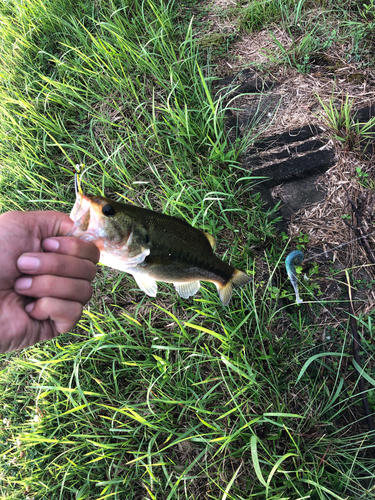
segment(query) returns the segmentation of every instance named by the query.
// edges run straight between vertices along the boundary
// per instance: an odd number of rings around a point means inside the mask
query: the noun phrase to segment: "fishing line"
[[[80,177],[83,173],[84,165],[83,163],[79,164],[76,164],[75,166],[76,170],[75,177],[75,193],[77,197],[78,194],[83,194],[82,188],[81,185]]]
[[[308,294],[314,298],[316,302],[320,304],[329,314],[333,319],[337,321],[337,319],[326,306],[325,303],[318,299],[314,294],[301,279],[297,277],[297,281],[307,290]],[[367,351],[365,347],[359,342],[355,339],[353,337],[353,339],[356,343],[370,358],[370,359],[374,359],[374,356]],[[349,335],[349,328],[344,326],[340,321],[339,323],[341,327],[342,324],[344,331],[345,329],[345,333]],[[304,301],[302,302],[306,303],[308,302]],[[346,300],[342,302],[347,302]],[[326,301],[330,303],[328,300]]]
[[[367,360],[362,368],[359,363],[360,372],[356,366],[354,367],[357,374],[357,378],[355,382],[355,387],[358,387],[358,392],[357,396],[361,396],[363,408],[365,413],[365,420],[369,428],[368,436],[374,436],[373,430],[373,419],[374,411],[370,409],[367,394],[370,391],[364,389],[363,381],[366,377],[364,375],[365,368],[368,364]],[[346,328],[340,320],[339,324],[342,326],[346,336],[350,338],[357,347],[366,353],[369,359],[374,359],[374,356],[370,354],[360,341],[355,338],[354,333],[350,334],[348,325]],[[301,280],[297,278],[308,292],[316,301],[318,303],[323,306],[325,310],[329,313],[333,319],[337,319],[335,317],[325,305],[325,304],[318,299],[307,287]],[[348,289],[349,303],[352,304],[351,291],[350,293],[351,285],[348,277],[348,284],[347,282]],[[357,319],[354,315],[354,309],[351,307],[352,314],[349,313],[349,322],[353,317],[357,322]],[[340,402],[333,404],[332,409],[337,405],[340,405]],[[345,337],[342,350],[347,343]],[[361,335],[356,327],[357,335]],[[336,378],[335,385],[338,378],[338,374],[336,374]],[[354,353],[353,357],[357,361]],[[349,396],[348,400],[350,400],[352,396]],[[341,364],[341,357],[340,359],[340,366]],[[343,354],[343,350],[340,352]],[[355,349],[353,345],[353,350]]]
[[[339,245],[338,245],[331,249],[329,249],[319,254],[316,254],[306,259],[304,258],[302,262],[306,262],[322,255],[327,255],[327,252],[332,251],[354,242],[365,238],[374,234],[375,234],[375,230],[373,232],[359,237]],[[295,276],[297,283],[303,286],[307,291],[315,300],[318,303],[326,309],[333,319],[336,319],[331,312],[325,307],[324,303],[319,300],[308,288],[300,278],[299,279],[295,271],[292,271]],[[370,358],[375,357],[369,353],[360,343],[353,338],[354,342],[362,349],[363,349]],[[297,303],[302,303],[299,300],[298,290],[299,289],[295,290],[296,294]],[[346,333],[350,333],[347,327],[345,329]],[[290,280],[292,284],[293,285],[292,279]],[[288,275],[290,279],[290,277],[288,271]]]
[[[313,259],[313,258],[318,257],[322,255],[327,255],[327,252],[336,250],[337,249],[354,242],[367,237],[371,236],[375,234],[375,231],[372,231],[374,232],[368,234],[349,241],[334,247],[335,248],[329,249],[319,254],[316,254],[306,259],[303,259],[303,262],[306,262]]]
[[[71,213],[71,217],[74,223],[72,228],[66,236],[71,236],[72,232],[76,226],[76,221],[77,217],[82,205],[83,197],[83,193],[81,185],[80,176],[82,175],[84,164],[76,164],[75,167],[74,185],[75,189],[76,200]]]
[[[364,390],[363,379],[365,378],[364,373],[365,368],[368,364],[367,360],[363,367],[359,366],[360,372],[356,366],[357,378],[355,384],[359,391],[358,396],[361,397],[365,414],[365,419],[369,428],[369,435],[373,435],[373,418],[374,412],[370,409],[367,397],[368,390]],[[360,341],[356,339],[353,333],[350,336],[349,327],[344,326],[340,320],[339,324],[342,326],[345,333],[353,342],[358,348],[365,352],[369,359],[374,359],[374,355],[370,354]],[[323,302],[318,299],[307,287],[301,280],[297,278],[297,281],[301,283],[308,292],[315,300],[318,303],[329,313],[333,319],[337,319],[330,311]],[[348,277],[348,284],[347,282],[348,289],[349,303],[352,304],[351,293],[351,284]],[[349,322],[353,317],[357,323],[357,319],[354,315],[354,310],[351,306],[348,317]],[[360,334],[357,327],[356,329],[359,340],[360,338]],[[343,349],[346,343],[345,337],[344,339]],[[353,314],[349,314],[352,310]],[[354,353],[354,357],[356,360],[355,353]],[[353,344],[353,350],[355,349]]]

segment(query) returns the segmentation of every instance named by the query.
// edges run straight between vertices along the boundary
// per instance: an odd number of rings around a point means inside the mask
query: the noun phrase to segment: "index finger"
[[[99,261],[100,256],[100,252],[94,243],[85,241],[72,236],[63,236],[61,237],[55,237],[44,239],[42,242],[42,246],[43,250],[77,257],[90,260],[95,264]]]

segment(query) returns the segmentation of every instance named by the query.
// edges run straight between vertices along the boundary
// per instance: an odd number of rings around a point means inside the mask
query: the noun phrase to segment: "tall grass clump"
[[[253,31],[262,29],[266,26],[280,21],[284,18],[289,16],[291,8],[295,5],[295,2],[288,0],[257,0],[251,1],[246,2],[238,2],[238,8],[240,12],[240,26],[248,31]]]
[[[2,17],[5,42],[3,49],[6,66],[3,73],[1,93],[3,118],[1,126],[2,156],[12,178],[32,162],[33,180],[37,184],[44,181],[51,191],[59,190],[56,182],[41,179],[42,172],[49,172],[47,177],[67,180],[67,173],[74,164],[83,162],[95,167],[107,185],[106,173],[111,172],[116,180],[124,185],[135,180],[136,173],[148,169],[155,158],[160,167],[171,164],[177,165],[181,174],[196,172],[204,163],[210,173],[215,161],[226,160],[227,146],[224,134],[222,98],[213,99],[210,89],[212,80],[208,67],[202,66],[192,36],[191,26],[187,27],[183,37],[175,33],[170,6],[157,6],[151,2],[125,4],[117,8],[109,2],[80,8],[73,3],[41,2],[28,1],[15,7],[12,15],[4,7]],[[13,165],[9,151],[21,153]],[[240,144],[237,151],[227,157],[234,160],[241,149]],[[12,59],[15,51],[17,63]]]

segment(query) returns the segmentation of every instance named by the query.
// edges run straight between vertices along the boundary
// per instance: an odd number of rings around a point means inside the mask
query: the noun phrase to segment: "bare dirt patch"
[[[351,152],[341,143],[332,138],[333,134],[321,104],[332,102],[339,110],[347,98],[351,104],[352,115],[355,110],[375,104],[375,71],[347,57],[352,52],[354,40],[332,44],[323,52],[312,56],[308,73],[302,73],[287,64],[286,55],[291,57],[298,40],[276,25],[258,32],[238,34],[238,38],[231,46],[226,58],[218,60],[217,74],[223,77],[233,76],[250,69],[259,80],[275,82],[271,88],[262,93],[242,95],[235,97],[233,114],[241,123],[241,134],[245,135],[246,124],[253,126],[252,114],[259,111],[263,114],[259,122],[262,127],[267,122],[267,127],[257,139],[282,133],[308,125],[318,127],[328,142],[323,148],[330,147],[335,151],[336,163],[328,172],[317,178],[315,190],[321,188],[326,194],[323,200],[299,209],[293,215],[288,231],[291,238],[302,233],[310,235],[310,244],[331,247],[341,245],[355,237],[343,221],[343,216],[353,214],[345,191],[355,200],[369,198],[368,188],[359,182],[358,170],[374,179],[373,158],[363,158],[358,152]],[[361,266],[367,262],[360,259],[361,251],[353,252],[353,247],[348,246],[336,251],[348,266]],[[274,189],[275,200],[286,200],[288,192],[288,183]],[[210,19],[223,19],[226,15],[213,10]],[[214,28],[220,31],[220,22],[213,23]],[[338,22],[331,29],[339,30]],[[373,212],[368,208],[368,220]],[[233,16],[229,17],[235,25]],[[284,146],[274,151],[281,151]],[[353,255],[358,256],[353,262]],[[213,7],[219,3],[213,2]]]
[[[258,142],[267,137],[280,135],[309,126],[320,132],[309,140],[322,141],[316,152],[329,148],[334,153],[334,163],[323,175],[310,174],[304,180],[281,183],[271,190],[274,201],[289,206],[291,214],[286,227],[288,236],[296,242],[304,234],[309,239],[304,248],[306,272],[315,262],[319,267],[319,274],[313,276],[320,294],[316,301],[322,300],[328,305],[320,320],[325,326],[340,327],[346,323],[348,315],[345,273],[348,269],[358,284],[354,289],[355,312],[370,313],[375,307],[374,277],[373,266],[358,239],[358,233],[344,222],[356,226],[356,219],[348,195],[361,210],[363,232],[371,249],[375,253],[375,199],[374,190],[375,169],[373,156],[343,140],[337,139],[322,106],[331,102],[338,111],[350,101],[352,118],[357,110],[375,105],[375,70],[350,56],[354,51],[354,38],[330,44],[326,49],[310,55],[308,63],[293,67],[289,61],[296,56],[296,48],[301,39],[275,25],[258,32],[248,33],[238,31],[226,57],[218,58],[216,74],[222,79],[223,87],[232,91],[232,107],[228,120],[232,127],[229,138],[244,137],[257,120]],[[257,152],[260,162],[245,159],[243,165],[253,171],[266,165],[270,154],[282,159],[285,151],[292,152],[291,158],[304,158],[304,153],[297,150],[297,143],[290,142],[273,148],[268,146]],[[211,22],[210,32],[224,33],[223,29],[235,32],[237,22],[230,13],[231,6],[226,1],[227,13],[213,9],[208,18]],[[246,90],[243,83],[250,72],[256,88],[235,96],[236,88]],[[302,204],[295,199],[295,192],[305,190]],[[341,29],[337,20],[332,25],[332,31]],[[213,6],[218,6],[219,0]]]
[[[219,74],[226,75],[230,73],[227,62],[231,65],[232,72],[240,71],[246,68],[253,68],[264,78],[273,80],[276,84],[273,92],[281,102],[271,125],[267,130],[267,134],[283,131],[287,128],[292,129],[309,123],[316,124],[321,123],[318,113],[321,109],[317,96],[325,103],[334,97],[339,103],[344,95],[353,101],[353,110],[372,104],[375,98],[375,74],[373,70],[368,69],[359,69],[356,63],[345,63],[345,46],[336,47],[325,60],[331,62],[331,65],[321,64],[323,58],[317,59],[318,64],[312,64],[311,72],[307,74],[299,73],[296,68],[278,64],[273,64],[270,58],[275,59],[280,58],[280,50],[272,38],[269,30],[244,35],[232,45],[226,61],[219,62]],[[276,27],[272,32],[274,37],[285,47],[290,47],[293,42],[289,35],[283,30]],[[343,53],[339,56],[339,47]]]

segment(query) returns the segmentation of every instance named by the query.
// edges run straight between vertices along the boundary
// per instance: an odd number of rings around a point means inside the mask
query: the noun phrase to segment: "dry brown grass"
[[[331,138],[331,132],[327,123],[323,118],[324,113],[317,96],[324,102],[334,99],[338,107],[346,96],[353,101],[352,111],[371,105],[375,102],[375,70],[360,68],[358,63],[347,63],[347,54],[351,49],[349,40],[346,44],[335,44],[326,51],[320,65],[313,65],[309,74],[298,73],[296,69],[274,64],[270,66],[268,54],[272,53],[276,57],[280,52],[270,36],[270,30],[284,47],[290,47],[293,42],[289,34],[279,27],[274,26],[269,29],[251,33],[243,33],[239,40],[232,45],[226,61],[220,63],[219,73],[223,75],[233,74],[246,68],[256,68],[256,74],[267,79],[272,79],[277,83],[267,95],[268,100],[272,95],[275,102],[279,102],[271,124],[262,135],[267,136],[298,128],[308,124],[318,125],[324,132],[327,138]],[[329,146],[336,149],[336,164],[317,181],[327,192],[326,198],[323,202],[302,209],[295,215],[289,229],[292,237],[302,232],[310,235],[310,244],[331,247],[340,245],[356,237],[343,222],[342,216],[351,212],[345,190],[346,189],[354,200],[365,196],[363,186],[359,183],[355,168],[359,167],[373,175],[373,167],[353,153],[349,153],[331,140]],[[358,251],[357,242],[336,251],[349,266],[359,263],[353,256],[362,256],[362,250]],[[243,96],[237,101],[238,107],[246,112],[253,101],[260,98],[256,96]],[[261,70],[262,65],[267,65],[267,71]],[[226,63],[230,61],[231,69]]]
[[[316,185],[326,192],[325,200],[302,208],[292,216],[288,229],[289,236],[294,239],[302,233],[310,235],[304,258],[314,260],[313,256],[332,249],[331,253],[336,271],[353,269],[353,276],[361,279],[368,284],[374,279],[374,274],[363,249],[353,231],[344,224],[343,217],[347,214],[353,215],[346,190],[355,203],[360,202],[364,215],[363,223],[367,234],[373,233],[374,202],[369,190],[360,183],[356,168],[360,168],[374,179],[374,165],[335,140],[319,100],[326,104],[333,99],[339,109],[347,97],[352,103],[352,111],[375,104],[375,69],[354,61],[348,62],[348,54],[353,53],[354,38],[332,43],[330,47],[315,55],[308,74],[300,73],[296,69],[277,62],[285,55],[275,43],[270,32],[286,50],[292,51],[299,40],[280,26],[274,25],[257,32],[247,33],[237,31],[237,39],[232,43],[227,57],[217,59],[216,75],[223,77],[237,75],[246,68],[252,68],[255,78],[276,82],[271,90],[261,96],[252,94],[237,97],[232,105],[238,109],[234,113],[241,122],[241,134],[246,134],[246,117],[260,110],[263,115],[258,125],[263,126],[267,123],[267,129],[262,131],[260,137],[281,133],[307,125],[317,125],[328,142],[325,147],[334,148],[336,156],[335,165],[318,179]],[[233,14],[234,1],[226,0],[214,0],[208,4],[213,8],[206,18],[211,24],[208,29],[210,33],[236,32],[236,18]],[[323,259],[316,257],[320,264],[320,286],[326,298],[336,300],[344,293],[344,287],[339,281],[344,280],[344,273],[338,274],[335,281],[329,278],[331,264],[325,264]],[[368,290],[357,294],[362,301],[361,307],[365,311],[372,311],[375,305],[375,291]],[[337,325],[346,320],[346,311],[327,311],[324,325]],[[278,186],[273,192],[276,201],[283,200],[284,186]],[[310,13],[311,26],[316,24],[320,11],[316,9]],[[331,31],[341,31],[340,21],[331,18]],[[375,239],[373,234],[369,239],[370,245],[375,249]]]

